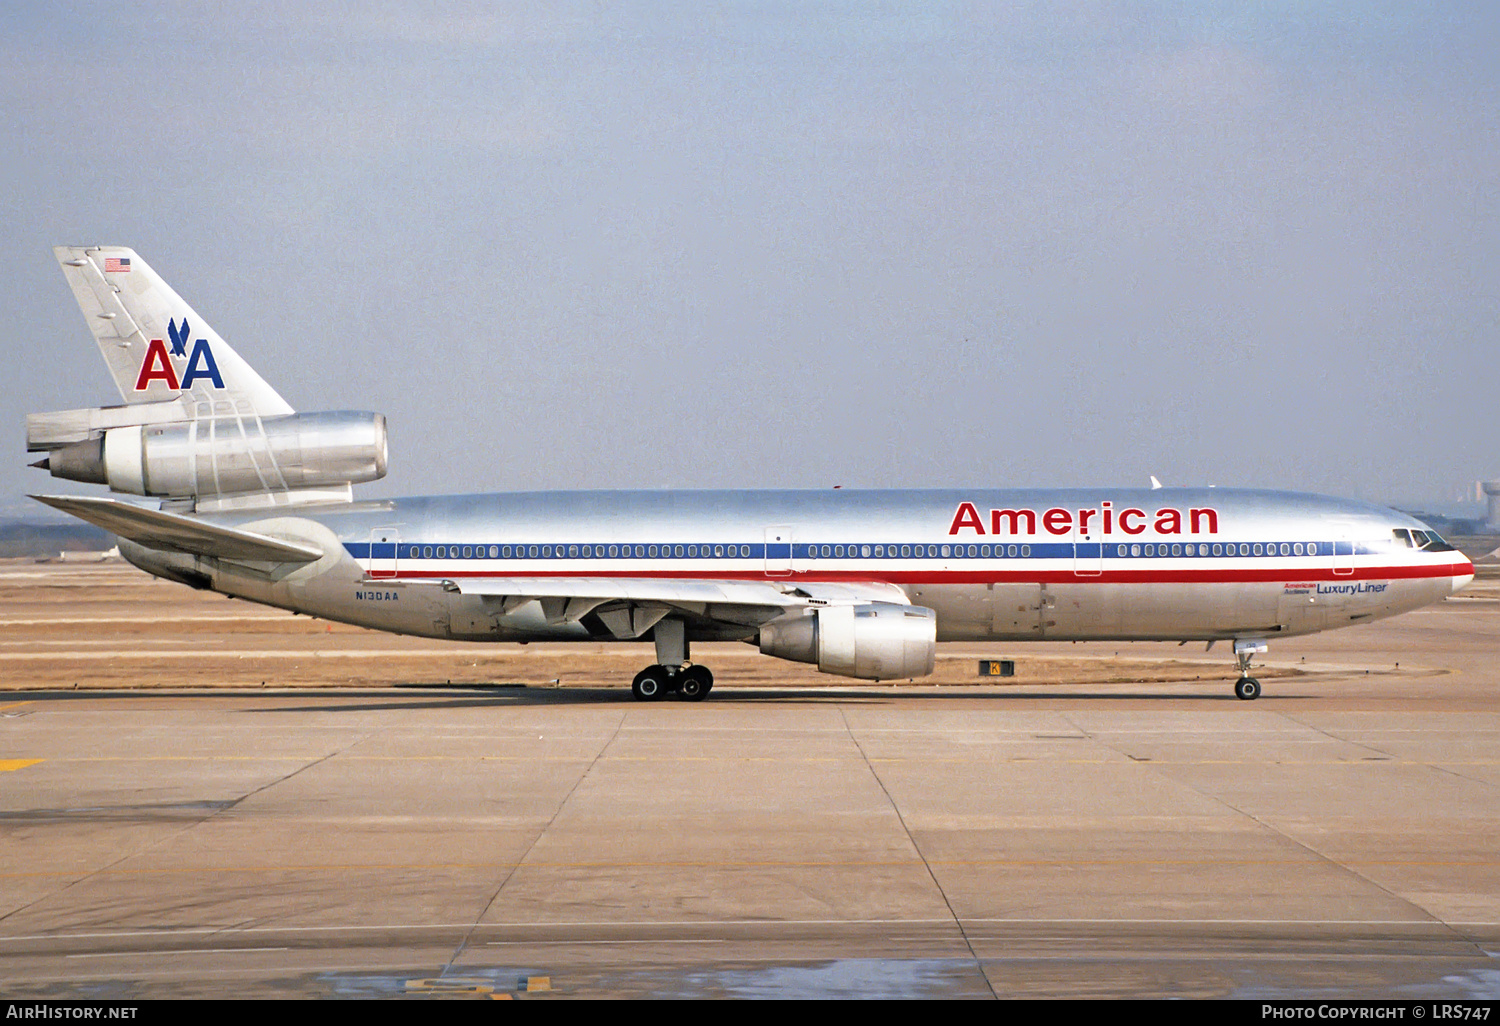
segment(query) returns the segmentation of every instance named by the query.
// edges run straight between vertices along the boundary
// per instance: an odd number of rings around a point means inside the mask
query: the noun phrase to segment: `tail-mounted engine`
[[[759,645],[761,652],[784,659],[817,664],[820,671],[859,679],[884,680],[924,676],[933,672],[935,661],[936,614],[929,608],[889,603],[874,603],[862,605],[823,606],[762,626]]]
[[[274,417],[232,416],[106,427],[108,410],[33,415],[28,424],[28,449],[49,453],[34,465],[59,478],[106,485],[119,492],[226,505],[257,505],[263,500],[277,503],[347,497],[349,486],[384,478],[387,468],[386,418],[376,413],[347,411],[292,414]]]

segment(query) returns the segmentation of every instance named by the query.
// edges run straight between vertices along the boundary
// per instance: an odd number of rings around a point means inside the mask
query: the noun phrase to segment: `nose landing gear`
[[[1251,659],[1254,654],[1267,652],[1268,648],[1266,642],[1252,639],[1243,640],[1237,639],[1234,643],[1233,649],[1236,657],[1240,676],[1234,686],[1234,693],[1239,700],[1250,701],[1257,699],[1261,693],[1261,686],[1259,681],[1250,676]]]

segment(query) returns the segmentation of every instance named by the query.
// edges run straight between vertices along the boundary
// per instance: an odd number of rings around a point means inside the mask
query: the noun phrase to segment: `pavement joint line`
[[[228,805],[207,810],[207,814],[183,824],[181,828],[164,837],[159,837],[140,849],[121,855],[110,864],[87,871],[63,884],[55,893],[42,895],[15,907],[0,915],[0,922],[28,910],[38,904],[94,879],[118,872],[132,872],[116,869],[129,860],[142,856],[153,848],[160,847],[245,800],[322,762],[336,754],[332,752],[322,758],[297,768],[277,779],[241,795]]]
[[[599,748],[594,757],[574,781],[572,785],[559,801],[546,823],[540,827],[525,850],[511,867],[500,882],[471,927],[458,944],[441,972],[448,973],[470,945],[474,932],[481,927],[485,915],[492,908],[507,885],[561,814],[563,809],[620,734],[629,715],[622,711],[613,731]]]
[[[1305,722],[1295,714],[1290,712],[1284,714],[1287,719],[1321,735],[1338,744],[1349,745],[1374,753],[1386,760],[1398,761],[1397,757],[1388,752],[1362,741],[1340,736],[1332,731],[1339,729],[1331,726],[1327,727]]]
[[[1009,757],[995,761],[1055,766],[1059,765],[1224,766],[1247,765],[1286,767],[1337,766],[1356,768],[1389,767],[1422,767],[1438,769],[1455,766],[1500,766],[1500,759],[1406,759],[1398,757],[1312,760],[1278,760],[1268,763],[1263,760],[1134,758],[1118,752],[1119,758],[1075,759],[1051,759],[1040,757]],[[475,762],[568,763],[589,759],[589,755],[565,756],[484,755],[390,755],[347,755],[336,753],[337,761],[450,762]],[[53,756],[50,761],[61,763],[152,762],[241,762],[296,761],[316,757],[289,754],[285,755],[117,756]],[[800,763],[844,763],[861,761],[848,756],[810,757],[737,756],[729,755],[711,757],[663,755],[659,756],[612,756],[608,762],[671,763],[696,763],[759,762],[781,764]],[[879,765],[973,763],[974,759],[911,757],[872,757],[866,762]]]
[[[1500,920],[1439,922],[1431,919],[1263,919],[1235,918],[1207,919],[1050,917],[1034,918],[964,918],[960,922],[969,927],[1118,927],[1122,926],[1237,927],[1413,927],[1429,932],[1440,932],[1461,943],[1473,942],[1453,937],[1447,928],[1500,929]],[[339,933],[422,932],[447,932],[472,929],[473,924],[398,923],[271,927],[203,927],[81,933],[0,935],[0,943],[48,941],[119,940],[138,937],[165,939],[198,936],[302,935]],[[878,918],[823,920],[745,920],[583,921],[488,923],[479,925],[486,930],[642,929],[752,927],[764,928],[952,926],[951,919],[902,919]],[[595,943],[570,939],[538,938],[514,943]]]
[[[96,952],[76,953],[65,955],[66,958],[88,958],[133,957],[147,955],[217,954],[230,953],[257,953],[287,951],[292,949],[284,946],[267,947],[225,948],[179,948],[149,949],[121,952]]]
[[[1211,802],[1216,803],[1257,824],[1275,836],[1306,852],[1335,871],[1351,877],[1376,890],[1392,901],[1410,908],[1418,914],[1426,917],[1436,925],[1446,927],[1454,940],[1466,942],[1473,946],[1473,941],[1462,937],[1456,928],[1413,898],[1406,896],[1355,868],[1359,863],[1339,859],[1316,848],[1311,843],[1292,834],[1268,819],[1240,807],[1224,795],[1205,792],[1188,781],[1176,781]],[[1282,717],[1292,722],[1298,722],[1291,713],[1273,712],[1274,716]]]
[[[1312,853],[1307,859],[1092,860],[1044,859],[1016,860],[971,860],[911,859],[823,861],[675,861],[460,863],[427,864],[421,863],[234,866],[127,869],[108,867],[92,871],[88,876],[162,876],[242,873],[495,870],[505,868],[535,870],[614,869],[829,869],[913,867],[920,864],[953,868],[1046,867],[1082,868],[1156,866],[1188,867],[1307,866],[1311,862],[1326,863],[1330,860]],[[1338,865],[1378,868],[1500,868],[1500,862],[1447,861],[1349,860]],[[75,875],[65,871],[44,871],[0,874],[0,879],[62,878]]]
[[[838,710],[850,740],[863,759],[870,774],[878,784],[908,841],[942,900],[979,973],[992,997],[998,997],[993,984],[983,969],[983,965],[948,895],[936,875],[888,787],[877,771],[849,722],[845,708],[841,705]]]

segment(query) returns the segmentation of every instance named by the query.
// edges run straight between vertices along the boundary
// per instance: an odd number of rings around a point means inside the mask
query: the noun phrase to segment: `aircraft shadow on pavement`
[[[705,701],[711,705],[820,704],[899,704],[904,701],[959,701],[1004,704],[1015,700],[1065,702],[1204,702],[1241,704],[1231,692],[1220,695],[1189,695],[1178,692],[1146,692],[1112,693],[1057,690],[923,692],[919,694],[877,690],[793,688],[730,689],[718,690]],[[379,692],[363,691],[361,697],[381,699],[373,702],[284,705],[270,705],[247,711],[260,712],[316,711],[324,712],[359,711],[563,706],[622,706],[648,708],[658,705],[696,705],[671,697],[650,704],[636,701],[628,688],[551,688],[481,687],[440,686],[441,695],[403,695],[404,687]],[[1313,697],[1305,695],[1279,694],[1280,698]]]
[[[566,706],[617,705],[646,708],[658,705],[694,705],[671,696],[653,704],[636,701],[627,687],[529,687],[518,684],[454,684],[401,684],[385,688],[225,689],[122,690],[27,692],[27,701],[92,701],[201,698],[206,699],[261,699],[265,703],[241,708],[245,713],[318,712]],[[1077,690],[1064,686],[1054,689],[975,689],[959,688],[936,690],[822,688],[735,688],[731,685],[718,689],[705,701],[713,705],[818,704],[899,704],[903,702],[980,702],[1002,705],[1019,701],[1043,701],[1063,704],[1150,702],[1241,704],[1226,687],[1224,694],[1196,694],[1179,691],[1117,691]],[[1303,692],[1279,691],[1261,696],[1262,700],[1311,699],[1321,696]]]

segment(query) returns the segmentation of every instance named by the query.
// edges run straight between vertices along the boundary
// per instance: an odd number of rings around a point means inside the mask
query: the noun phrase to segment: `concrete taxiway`
[[[1149,646],[1042,646],[981,653],[1021,659],[1019,684],[978,685],[965,649],[936,686],[852,686],[726,647],[719,682],[708,702],[638,704],[614,681],[632,657],[587,653],[554,685],[563,653],[498,654],[353,632],[160,586],[163,600],[143,606],[134,577],[116,594],[55,579],[0,589],[1,656],[0,741],[0,987],[8,997],[331,996],[1023,996],[1491,998],[1500,993],[1500,599],[1485,592],[1387,622],[1274,646],[1263,699],[1245,704],[1231,697],[1226,655]],[[379,650],[381,656],[285,655]],[[208,651],[198,662],[162,652]]]

